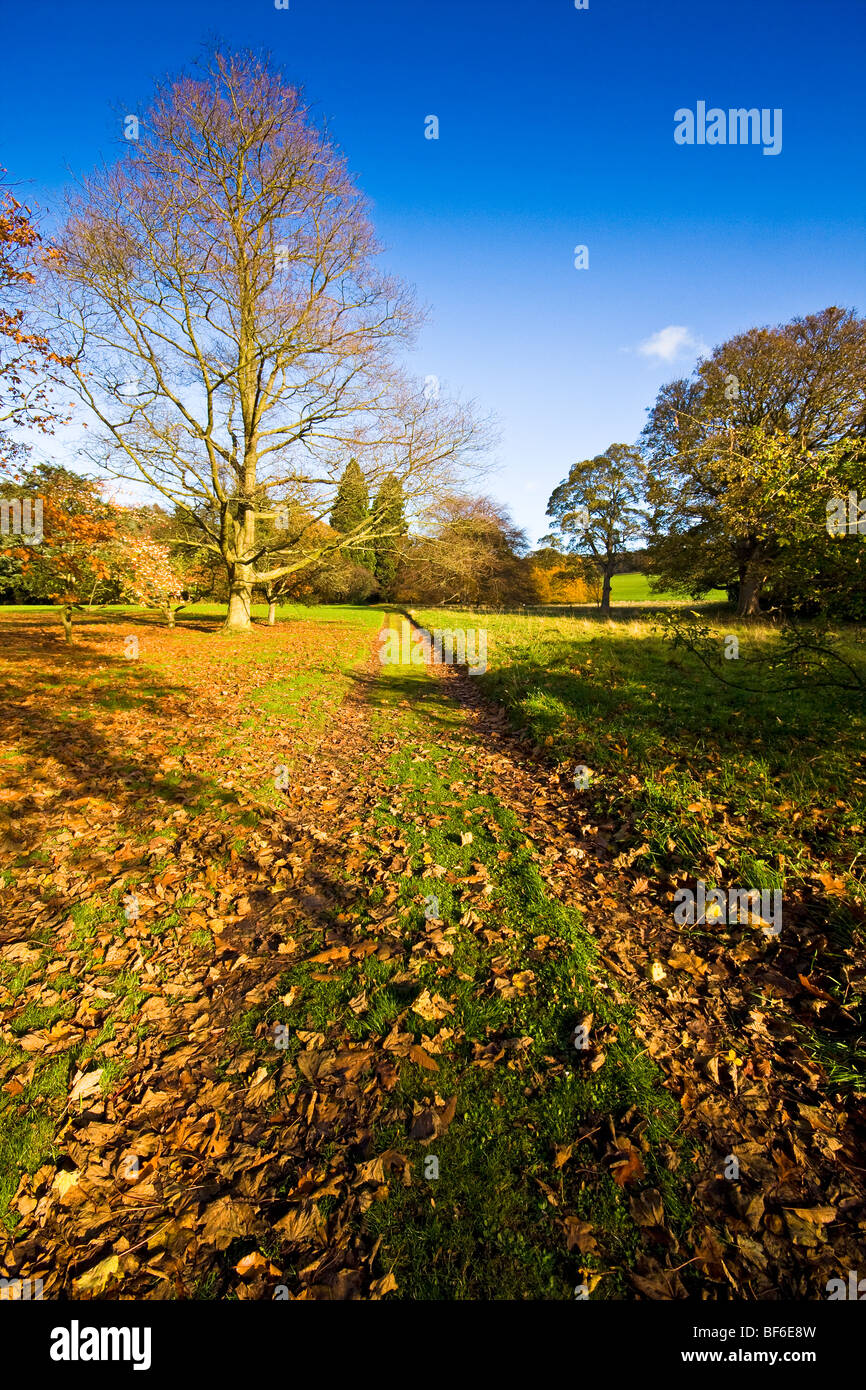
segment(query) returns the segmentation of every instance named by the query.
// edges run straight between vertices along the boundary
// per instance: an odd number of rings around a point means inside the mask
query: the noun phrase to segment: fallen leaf
[[[103,1260],[75,1280],[76,1289],[80,1293],[103,1293],[109,1283],[113,1280],[121,1277],[120,1258],[116,1255],[112,1255]]]
[[[453,1006],[449,1004],[438,993],[431,996],[429,989],[424,989],[412,1005],[412,1010],[420,1015],[426,1021],[437,1021],[453,1011]]]

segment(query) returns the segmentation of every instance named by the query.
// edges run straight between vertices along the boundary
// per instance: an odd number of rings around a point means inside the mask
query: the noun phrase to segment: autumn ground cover
[[[491,620],[491,671],[478,680],[451,670],[379,665],[375,610],[290,610],[241,639],[220,635],[215,612],[184,613],[174,633],[131,611],[85,619],[68,650],[50,613],[3,612],[5,841],[0,1054],[3,1274],[44,1278],[46,1296],[396,1298],[629,1298],[822,1296],[824,1281],[849,1268],[863,1230],[861,1065],[862,899],[856,869],[856,800],[862,797],[862,712],[837,710],[829,761],[783,762],[781,738],[757,751],[756,727],[681,689],[649,630]],[[678,875],[752,865],[753,874],[785,873],[786,929],[774,944],[753,929],[674,928],[667,898]],[[799,811],[760,819],[753,801],[775,776]],[[599,776],[579,797],[566,770],[578,754]],[[813,712],[803,707],[785,726],[818,742]],[[742,1164],[738,1182],[722,1176],[732,1151]],[[124,658],[128,634],[138,635],[138,660]]]
[[[687,1028],[670,1058],[683,1107],[712,1120],[706,1132],[726,1130],[737,1155],[766,1128],[770,1116],[778,1130],[751,1158],[753,1200],[770,1208],[767,1172],[803,1179],[820,1151],[857,1152],[866,1074],[862,1011],[866,912],[863,854],[866,807],[866,720],[861,695],[808,685],[784,692],[760,685],[760,660],[779,657],[779,635],[770,625],[736,623],[728,614],[716,623],[720,652],[725,633],[738,635],[746,690],[736,689],[735,663],[715,674],[663,642],[658,618],[606,623],[575,619],[522,619],[429,611],[415,614],[427,628],[487,626],[489,667],[475,688],[502,704],[552,766],[552,778],[572,782],[576,765],[590,773],[587,790],[576,792],[582,840],[597,864],[599,884],[630,901],[634,922],[627,926],[621,911],[595,922],[623,980],[633,988],[642,973],[665,972],[649,989],[671,1020],[680,1012]],[[858,1211],[859,1195],[840,1196],[839,1171],[814,1172],[811,1204],[796,1198],[749,1218],[754,1230],[781,1259],[788,1238],[792,1257],[808,1264],[837,1227],[840,1206]],[[680,889],[704,883],[782,891],[784,926],[777,938],[757,924],[675,923],[672,906]],[[862,635],[853,627],[843,634],[843,656],[861,649]],[[851,1175],[863,1175],[862,1157],[851,1163]],[[649,1049],[664,1060],[667,1043]],[[833,1103],[821,1113],[815,1100]]]

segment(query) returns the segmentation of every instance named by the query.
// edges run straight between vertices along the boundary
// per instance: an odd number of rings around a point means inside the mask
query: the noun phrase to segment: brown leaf
[[[579,1220],[576,1216],[568,1215],[563,1218],[562,1225],[566,1235],[567,1247],[569,1254],[576,1249],[583,1253],[597,1253],[597,1247],[593,1227],[590,1223]]]
[[[428,1070],[436,1072],[440,1069],[434,1058],[423,1048],[416,1044],[411,1044],[408,1049],[408,1057],[418,1065]]]
[[[243,1277],[267,1270],[269,1266],[269,1262],[260,1252],[256,1251],[244,1256],[235,1266],[235,1272]]]
[[[649,1188],[642,1192],[631,1196],[629,1200],[629,1205],[632,1217],[638,1226],[664,1226],[664,1209],[661,1195],[657,1189]]]
[[[419,1108],[414,1117],[410,1132],[410,1137],[420,1143],[427,1144],[445,1132],[453,1120],[456,1110],[457,1097],[456,1094],[441,1107],[433,1107]]]
[[[233,1240],[256,1232],[260,1224],[255,1208],[249,1203],[226,1196],[217,1199],[208,1206],[204,1214],[201,1233],[203,1241],[219,1250],[226,1250]]]
[[[255,1107],[263,1104],[274,1096],[276,1089],[276,1083],[273,1077],[269,1077],[265,1067],[260,1067],[251,1083],[247,1092],[247,1101],[249,1105]]]
[[[449,1004],[438,993],[431,996],[429,989],[424,989],[412,1005],[412,1010],[420,1015],[426,1021],[437,1021],[453,1011],[453,1006]]]
[[[110,1283],[122,1277],[120,1259],[117,1255],[111,1255],[101,1261],[75,1280],[75,1287],[79,1293],[89,1293],[102,1294]]]
[[[369,1295],[371,1299],[381,1299],[385,1294],[396,1291],[398,1287],[397,1281],[393,1273],[390,1272],[381,1278],[372,1282],[370,1286]]]
[[[401,1173],[404,1184],[408,1185],[411,1181],[411,1173],[409,1161],[406,1156],[390,1148],[377,1157],[357,1165],[356,1174],[356,1181],[384,1184],[392,1173]]]
[[[821,988],[814,985],[809,977],[802,974],[798,974],[798,979],[801,985],[813,996],[826,1000],[832,1003],[837,1003],[833,996]]]
[[[631,1182],[638,1181],[644,1177],[644,1168],[640,1153],[628,1138],[619,1138],[615,1142],[620,1155],[611,1166],[611,1172],[615,1182],[622,1187]]]
[[[512,983],[518,995],[522,996],[528,993],[530,985],[535,979],[535,973],[531,970],[517,971],[512,978]]]
[[[316,1208],[311,1204],[306,1206],[293,1208],[275,1223],[274,1227],[287,1242],[298,1244],[315,1242],[318,1238],[318,1229],[316,1217]]]

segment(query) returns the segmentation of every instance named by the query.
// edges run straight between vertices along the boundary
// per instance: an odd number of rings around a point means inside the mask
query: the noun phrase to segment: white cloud
[[[638,345],[637,352],[643,356],[663,362],[669,363],[685,355],[698,356],[707,351],[706,346],[684,325],[670,325],[660,330]]]

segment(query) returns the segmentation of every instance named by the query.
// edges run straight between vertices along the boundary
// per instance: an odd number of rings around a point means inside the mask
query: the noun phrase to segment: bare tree
[[[408,290],[376,269],[377,247],[365,205],[339,152],[312,122],[301,93],[261,59],[217,53],[199,77],[184,76],[160,89],[124,159],[89,178],[72,204],[61,246],[54,306],[77,390],[102,426],[93,452],[109,474],[141,477],[171,501],[197,534],[197,546],[219,555],[229,575],[228,630],[248,629],[252,593],[334,550],[362,548],[373,537],[389,535],[387,516],[375,508],[352,532],[323,538],[319,547],[277,551],[257,540],[257,521],[275,518],[276,499],[303,507],[312,528],[328,514],[347,457],[358,459],[373,492],[388,472],[399,478],[409,507],[453,485],[455,475],[487,442],[470,409],[423,392],[403,376],[395,354],[410,342],[420,318]]]
[[[516,526],[506,508],[489,497],[473,497],[460,494],[444,494],[421,517],[423,532],[405,543],[398,572],[397,589],[401,599],[415,603],[499,606],[506,603],[525,603],[534,597],[531,575],[524,557],[529,547],[525,533]]]

